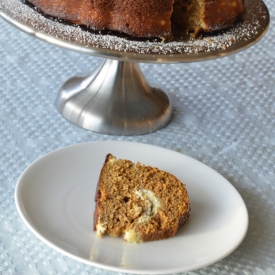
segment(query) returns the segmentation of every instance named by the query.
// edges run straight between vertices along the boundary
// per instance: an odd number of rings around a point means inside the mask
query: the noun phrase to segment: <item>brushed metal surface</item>
[[[149,133],[157,130],[167,125],[171,118],[172,114],[172,109],[169,97],[161,90],[150,86],[145,80],[139,68],[138,64],[132,62],[128,62],[106,59],[89,75],[85,77],[74,77],[70,79],[61,87],[56,100],[56,106],[59,112],[67,119],[83,128],[106,134],[119,135],[135,135]]]

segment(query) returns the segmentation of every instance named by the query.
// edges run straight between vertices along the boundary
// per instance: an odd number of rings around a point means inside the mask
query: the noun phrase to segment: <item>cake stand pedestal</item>
[[[172,114],[172,107],[168,96],[160,89],[152,87],[147,83],[137,63],[105,59],[91,74],[86,77],[74,77],[70,79],[61,87],[56,100],[56,106],[59,112],[68,120],[86,129],[107,134],[120,135],[134,135],[148,133],[155,131],[167,125],[171,118]]]
[[[20,0],[1,0],[0,9],[0,16],[19,29],[37,38],[60,47],[81,53],[104,58],[103,62],[89,75],[85,77],[72,77],[60,88],[56,101],[56,106],[58,110],[66,119],[79,126],[97,132],[114,135],[136,135],[150,133],[160,129],[168,124],[172,116],[172,109],[169,97],[160,89],[149,85],[145,79],[139,67],[138,62],[165,63],[194,62],[208,60],[222,57],[237,53],[253,45],[261,39],[267,31],[270,19],[268,9],[262,0],[245,0],[246,12],[242,20],[231,29],[219,34],[206,35],[204,38],[194,39],[180,32],[175,36],[175,40],[165,44],[154,41],[135,41],[128,37],[122,38],[112,34],[93,33],[86,29],[66,24],[58,20],[53,20],[40,14],[30,6]]]

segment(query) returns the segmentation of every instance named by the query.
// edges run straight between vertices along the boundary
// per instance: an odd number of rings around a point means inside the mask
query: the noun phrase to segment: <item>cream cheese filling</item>
[[[98,223],[96,226],[96,233],[98,237],[102,237],[106,231],[107,229],[107,224],[105,223]]]
[[[135,194],[141,199],[146,201],[146,208],[144,212],[140,217],[137,223],[133,229],[125,231],[124,239],[128,242],[132,242],[137,243],[142,241],[141,235],[137,232],[135,230],[136,226],[147,221],[151,218],[152,218],[156,215],[161,204],[159,200],[152,191],[145,189],[141,189],[135,192]]]

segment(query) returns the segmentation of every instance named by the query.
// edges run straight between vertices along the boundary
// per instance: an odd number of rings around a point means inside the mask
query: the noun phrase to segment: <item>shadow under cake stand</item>
[[[125,36],[108,33],[94,33],[84,28],[74,25],[68,25],[61,21],[43,16],[30,6],[18,0],[1,0],[0,9],[0,16],[19,29],[35,37],[52,44],[81,53],[104,58],[102,62],[90,75],[83,77],[76,76],[66,81],[59,91],[56,101],[56,106],[58,110],[66,119],[79,126],[100,133],[115,135],[136,135],[150,133],[162,128],[170,122],[172,115],[172,108],[170,98],[163,90],[149,85],[139,67],[138,63],[174,63],[203,61],[228,56],[244,50],[258,42],[266,33],[269,25],[270,17],[266,5],[260,0],[245,0],[246,13],[242,21],[237,23],[234,27],[223,32],[209,35],[195,39],[181,33],[176,33],[174,40],[168,43],[162,43],[158,41],[135,40]]]

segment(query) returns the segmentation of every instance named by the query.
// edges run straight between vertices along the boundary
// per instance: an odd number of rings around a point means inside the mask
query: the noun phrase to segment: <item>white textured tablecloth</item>
[[[64,50],[35,39],[19,31],[0,19],[0,274],[110,274],[114,275],[118,273],[85,265],[68,258],[50,248],[34,236],[25,226],[18,215],[14,201],[14,189],[19,176],[27,166],[41,156],[55,149],[82,142],[100,140],[122,140],[153,144],[187,154],[215,169],[233,184],[243,197],[248,208],[250,223],[247,235],[243,242],[232,254],[215,264],[187,274],[228,274],[233,275],[266,274],[275,275],[275,90],[275,26],[273,22],[275,11],[275,0],[265,0],[271,15],[271,25],[267,34],[258,44],[236,55],[216,60],[196,63],[167,65],[159,64],[141,64],[141,69],[164,88],[171,97],[174,107],[174,117],[167,127],[152,134],[128,137],[107,136],[82,129],[68,122],[58,113],[53,104],[59,88],[65,80],[77,73],[89,72],[99,63],[100,59]]]

